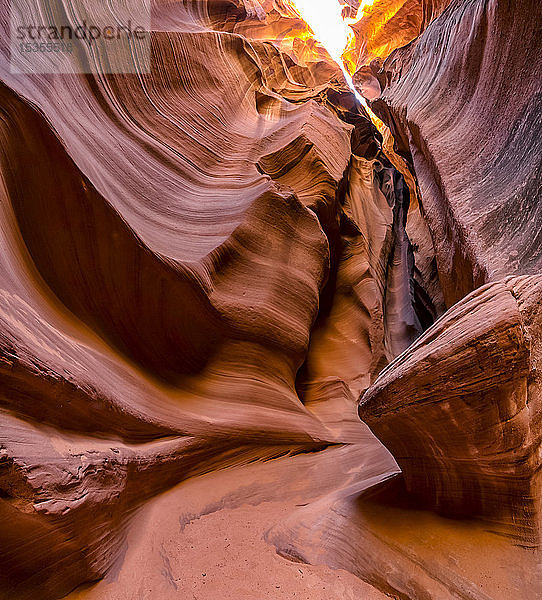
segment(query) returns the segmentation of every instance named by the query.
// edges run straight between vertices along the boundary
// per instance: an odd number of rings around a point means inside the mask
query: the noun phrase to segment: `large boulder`
[[[542,276],[525,276],[508,279],[481,287],[450,309],[407,350],[388,366],[361,399],[359,414],[392,453],[402,469],[408,492],[420,499],[420,504],[455,517],[479,517],[491,523],[493,529],[516,538],[523,544],[537,544],[539,531],[541,415],[542,401],[538,363],[542,355]]]

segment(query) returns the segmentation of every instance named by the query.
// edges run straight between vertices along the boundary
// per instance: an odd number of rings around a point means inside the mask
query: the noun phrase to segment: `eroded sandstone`
[[[362,398],[359,409],[360,416],[392,452],[403,472],[407,491],[425,505],[445,514],[457,517],[482,517],[496,530],[517,538],[522,543],[535,545],[539,544],[541,409],[539,361],[542,309],[542,277],[526,276],[483,286],[454,306],[418,339],[408,350],[389,365]]]
[[[253,512],[262,512],[246,530],[275,545],[281,557],[313,563],[324,589],[417,599],[453,597],[478,599],[537,598],[541,588],[535,548],[539,533],[540,396],[537,365],[540,351],[539,81],[534,70],[540,55],[534,1],[379,0],[355,26],[355,41],[346,58],[358,87],[390,130],[374,120],[348,87],[342,71],[284,0],[154,1],[152,9],[150,73],[78,73],[78,62],[104,56],[78,56],[67,74],[27,74],[10,68],[9,7],[0,8],[0,514],[0,598],[59,598],[80,585],[75,598],[174,596],[196,588],[178,580],[209,559],[209,540],[188,537],[186,525],[222,510],[240,530]],[[290,587],[280,590],[245,537],[234,536],[240,546],[224,552],[238,578],[196,586],[204,598],[296,597],[310,588],[292,565],[280,569]],[[333,572],[321,564],[348,570],[367,583],[339,588]],[[239,583],[261,571],[270,589]],[[20,6],[29,20],[47,3],[42,0]],[[159,518],[147,507],[173,505],[172,518]],[[367,390],[360,412],[381,442],[357,418],[357,399]],[[85,12],[117,8],[84,1]],[[456,522],[443,520],[427,508],[462,518]],[[71,14],[68,0],[55,0],[56,9]],[[360,3],[350,0],[344,10],[354,15]],[[141,538],[148,515],[153,535]],[[506,574],[494,575],[499,564],[509,564]]]

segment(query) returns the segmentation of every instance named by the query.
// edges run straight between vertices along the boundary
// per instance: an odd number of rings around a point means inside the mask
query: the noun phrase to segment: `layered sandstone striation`
[[[541,206],[537,199],[540,193],[541,145],[539,115],[541,110],[540,79],[536,66],[541,58],[539,3],[533,0],[508,1],[486,0],[473,2],[457,0],[452,2],[428,2],[425,9],[434,19],[414,42],[390,54],[378,76],[382,93],[372,106],[393,131],[399,151],[411,161],[420,188],[425,218],[432,234],[440,282],[448,307],[479,286],[511,274],[537,274],[541,268]]]
[[[540,482],[537,476],[540,426],[537,360],[539,331],[536,316],[540,266],[540,129],[532,115],[540,111],[540,85],[532,66],[541,52],[536,20],[527,16],[537,11],[533,2],[468,2],[426,3],[424,33],[410,45],[391,54],[379,72],[377,65],[362,69],[355,80],[395,135],[396,149],[413,168],[420,191],[420,207],[433,241],[435,265],[444,299],[450,310],[405,353],[383,372],[378,380],[361,400],[360,415],[389,447],[403,469],[407,489],[426,505],[448,514],[486,517],[495,529],[536,545],[539,541]],[[417,225],[412,220],[407,232],[415,240]],[[502,280],[506,274],[532,277]]]
[[[150,72],[137,73],[137,57],[125,49],[136,73],[107,74],[106,56],[81,47],[64,74],[29,73],[28,56],[12,54],[9,6],[0,7],[0,326],[0,598],[59,598],[82,584],[102,580],[96,587],[77,590],[74,598],[176,597],[196,592],[186,581],[229,525],[237,545],[220,556],[236,578],[196,589],[204,600],[228,597],[233,587],[240,598],[349,597],[445,598],[465,598],[538,597],[538,579],[523,576],[539,559],[512,543],[536,547],[539,532],[540,354],[540,88],[535,66],[541,57],[533,1],[376,0],[356,25],[348,64],[360,66],[353,80],[389,129],[373,121],[347,85],[340,69],[283,0],[156,0],[152,3]],[[51,5],[69,18],[126,10],[124,5],[81,1],[76,16],[69,0],[16,3],[29,22]],[[281,556],[312,563],[312,589],[292,565],[269,553],[275,546]],[[480,592],[486,574],[508,563],[510,578],[498,577],[488,593]],[[478,519],[471,528],[446,522],[427,510]],[[47,56],[35,55],[33,71],[47,71]],[[477,543],[487,549],[482,567],[476,571]],[[322,564],[352,572],[368,584],[326,568]],[[263,573],[249,590],[239,580]],[[258,537],[258,552],[240,533]],[[199,519],[194,538],[184,530]],[[275,582],[269,563],[286,579]]]
[[[515,537],[525,544],[538,544],[540,520],[540,447],[542,436],[539,360],[541,355],[542,281],[541,276],[524,276],[482,286],[450,309],[403,354],[384,369],[375,383],[363,396],[359,409],[360,416],[392,452],[403,472],[407,491],[419,500],[419,504],[456,517],[482,517],[495,530]]]
[[[309,68],[291,65],[273,44],[244,39],[224,26],[247,8],[208,3],[158,3],[153,14],[151,73],[140,75],[16,75],[9,66],[8,36],[3,38],[1,149],[2,197],[1,319],[2,509],[7,526],[2,529],[2,588],[15,597],[58,597],[80,583],[102,577],[121,555],[125,529],[133,512],[152,496],[193,475],[232,465],[359,439],[362,428],[355,418],[355,399],[375,375],[386,354],[383,333],[385,262],[405,241],[401,215],[409,200],[380,190],[379,137],[365,114],[359,112],[333,66],[318,83]],[[356,327],[381,331],[358,343],[365,362],[362,375],[353,360],[345,373],[331,371],[344,392],[319,399],[315,411],[301,402],[297,389],[322,383],[320,375],[298,379],[331,269],[349,260],[350,251],[339,250],[346,172],[361,168],[352,164],[352,149],[371,158],[356,157],[387,224],[379,236],[384,250],[372,261],[375,314]],[[395,278],[407,277],[397,295],[394,319],[412,321],[406,262],[399,264]],[[340,312],[336,326],[344,329],[348,317]],[[355,216],[364,233],[373,225]],[[2,12],[2,27],[9,28],[8,12]],[[412,339],[399,333],[401,348]]]

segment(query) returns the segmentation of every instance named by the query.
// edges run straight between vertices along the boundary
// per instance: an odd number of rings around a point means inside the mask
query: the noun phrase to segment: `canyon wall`
[[[106,74],[99,55],[74,54],[67,74],[34,73],[9,44],[9,7],[0,8],[0,195],[0,412],[1,598],[57,598],[122,566],[126,535],[142,508],[159,494],[197,475],[309,452],[316,478],[319,461],[329,469],[329,449],[355,448],[344,460],[349,476],[265,538],[284,556],[349,570],[383,592],[415,599],[475,585],[452,569],[444,582],[430,568],[422,575],[404,558],[387,559],[404,541],[373,542],[378,559],[361,558],[368,529],[361,523],[357,497],[393,477],[392,494],[409,496],[415,507],[488,523],[511,544],[539,546],[540,387],[539,383],[541,226],[540,191],[540,77],[536,70],[542,56],[535,1],[376,2],[373,15],[394,14],[386,22],[363,20],[355,27],[360,67],[353,80],[385,126],[375,125],[346,83],[340,69],[314,41],[295,36],[307,28],[278,2],[157,0],[152,4],[151,65],[149,73]],[[79,73],[80,64],[94,61],[98,72]],[[55,9],[69,13],[69,0],[54,0]],[[336,533],[351,524],[354,541]],[[303,537],[317,530],[329,543]],[[31,15],[49,2],[22,7]],[[111,10],[83,1],[86,11]],[[387,567],[403,564],[404,577]]]

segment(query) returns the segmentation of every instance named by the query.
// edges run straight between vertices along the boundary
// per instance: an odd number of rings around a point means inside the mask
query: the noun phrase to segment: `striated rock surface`
[[[368,481],[358,476],[357,484],[345,487],[329,494],[309,505],[300,507],[270,529],[266,538],[275,545],[279,554],[291,560],[316,565],[326,564],[336,569],[349,571],[392,598],[423,599],[500,600],[506,598],[523,598],[537,600],[542,589],[542,572],[539,552],[512,544],[508,539],[487,530],[487,526],[475,520],[460,520],[445,518],[423,509],[406,491],[401,478],[390,473],[390,480],[382,482],[379,475]]]
[[[150,29],[150,72],[138,70],[140,57],[125,47],[119,57],[132,68],[121,74],[108,73],[107,56],[83,44],[67,61],[66,73],[49,75],[47,54],[19,55],[10,46],[10,5],[0,9],[0,599],[57,599],[73,591],[72,600],[139,598],[333,598],[538,599],[541,589],[539,549],[540,343],[540,78],[535,71],[540,52],[533,1],[379,0],[365,6],[344,57],[355,82],[389,130],[358,102],[339,68],[286,0],[153,0]],[[97,15],[120,21],[127,3],[41,0],[13,4],[29,23],[50,9],[74,21]],[[351,0],[343,12],[354,15],[362,4]]]
[[[533,0],[508,1],[496,0],[466,1],[456,0],[452,2],[429,2],[425,4],[426,23],[433,18],[422,35],[408,46],[397,50],[386,60],[380,79],[384,91],[372,107],[392,129],[400,150],[410,156],[420,189],[424,214],[434,242],[438,273],[448,307],[478,286],[511,274],[535,274],[541,271],[541,243],[542,219],[539,199],[542,149],[539,118],[541,107],[539,63],[542,56],[540,37],[540,4]]]
[[[319,397],[313,411],[299,399],[297,372],[306,359],[310,337],[333,260],[338,260],[345,171],[350,170],[352,151],[379,153],[379,140],[366,115],[360,114],[334,67],[315,88],[308,87],[312,71],[296,68],[306,78],[298,83],[277,47],[222,30],[237,13],[218,3],[158,3],[153,14],[151,73],[141,75],[15,74],[9,66],[8,35],[2,41],[1,129],[2,223],[0,364],[2,419],[2,510],[7,526],[2,529],[2,589],[11,597],[59,597],[80,583],[101,577],[121,559],[125,529],[134,511],[155,494],[191,476],[226,466],[358,440],[365,430],[355,418],[355,397],[369,384],[385,354],[382,332],[374,348],[362,340],[363,374],[355,363],[334,375],[344,392]],[[382,194],[373,157],[365,185],[387,215],[384,251],[373,263],[376,270],[404,244],[404,225],[393,214],[394,190]],[[377,314],[356,326],[353,335],[375,328],[372,320],[382,322],[386,277],[408,277],[408,261],[399,263],[390,275],[375,272]],[[397,292],[392,319],[412,321],[408,281]],[[409,202],[398,195],[396,211],[404,211]],[[2,11],[2,27],[8,30],[8,12]],[[401,348],[412,339],[399,333]]]
[[[417,340],[408,350],[389,365],[362,398],[359,409],[360,416],[391,451],[402,470],[407,491],[419,500],[419,504],[456,517],[480,517],[489,522],[492,529],[516,537],[523,543],[536,545],[539,541],[541,492],[540,479],[540,446],[542,438],[539,360],[541,355],[542,276],[525,276],[483,286],[455,305]]]

